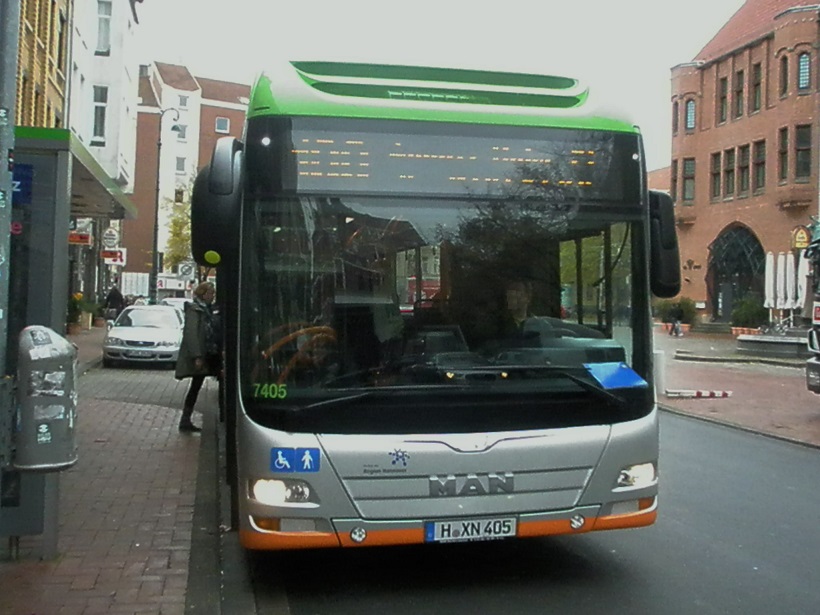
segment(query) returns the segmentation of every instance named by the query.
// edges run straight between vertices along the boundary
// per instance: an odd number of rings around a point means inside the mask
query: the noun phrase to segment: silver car
[[[182,336],[184,317],[181,311],[175,307],[159,305],[134,305],[126,308],[111,325],[103,341],[103,366],[110,367],[119,362],[134,362],[165,365],[173,369],[177,360]]]

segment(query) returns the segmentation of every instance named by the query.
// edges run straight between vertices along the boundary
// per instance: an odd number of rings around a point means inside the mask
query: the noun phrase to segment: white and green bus
[[[225,376],[222,406],[234,522],[244,548],[265,550],[428,543],[570,534],[650,525],[656,520],[658,484],[658,414],[654,390],[650,298],[676,296],[681,282],[672,204],[667,194],[648,191],[641,133],[627,118],[596,103],[596,92],[575,78],[487,71],[328,62],[285,62],[260,76],[252,89],[243,139],[222,138],[196,180],[192,202],[192,247],[199,264],[218,267],[218,294],[225,322]]]

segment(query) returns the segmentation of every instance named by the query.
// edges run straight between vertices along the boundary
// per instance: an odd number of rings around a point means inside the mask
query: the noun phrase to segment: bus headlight
[[[650,486],[656,481],[656,471],[654,463],[644,463],[626,467],[621,470],[617,480],[618,487],[630,487],[637,488]]]
[[[279,506],[287,504],[297,504],[310,502],[312,493],[310,486],[305,481],[297,480],[260,479],[255,481],[251,484],[251,493],[254,499],[262,504],[275,506]]]

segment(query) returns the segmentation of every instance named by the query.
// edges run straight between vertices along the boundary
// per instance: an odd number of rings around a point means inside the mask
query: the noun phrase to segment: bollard
[[[665,351],[656,349],[654,352],[654,361],[653,376],[654,376],[656,399],[660,398],[664,394],[666,389],[665,382]]]

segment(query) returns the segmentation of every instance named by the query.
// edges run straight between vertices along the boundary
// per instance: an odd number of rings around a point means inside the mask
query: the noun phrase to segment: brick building
[[[158,244],[160,255],[160,283],[164,285],[159,295],[173,294],[169,284],[174,283],[178,268],[169,266],[161,259],[169,238],[169,204],[173,202],[190,203],[190,187],[198,170],[209,162],[215,142],[222,136],[241,137],[251,86],[193,76],[185,66],[156,62],[140,68],[137,120],[135,186],[133,200],[140,214],[138,218],[124,223],[122,242],[128,253],[127,272],[150,273],[152,263],[153,225],[158,202]]]
[[[801,6],[793,0],[747,0],[691,62],[672,67],[672,153],[667,186],[675,201],[682,267],[682,295],[696,301],[703,320],[729,321],[738,299],[753,293],[763,298],[766,253],[794,252],[799,256],[798,245],[793,240],[796,230],[811,225],[810,217],[818,213],[818,106],[820,102],[820,6]],[[658,177],[654,187],[664,187]]]

